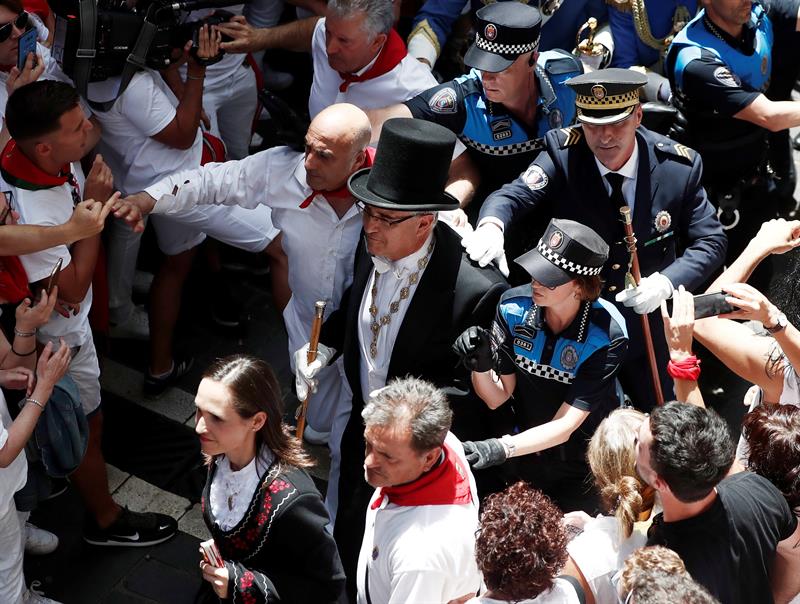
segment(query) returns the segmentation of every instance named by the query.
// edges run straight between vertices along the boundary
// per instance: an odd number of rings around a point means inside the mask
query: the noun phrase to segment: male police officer
[[[762,6],[749,0],[702,0],[703,10],[675,37],[666,59],[665,70],[671,82],[675,103],[686,118],[685,128],[672,133],[678,140],[696,149],[702,155],[705,169],[704,180],[712,200],[720,206],[722,223],[731,229],[739,223],[740,227],[731,232],[731,256],[735,257],[768,216],[759,214],[776,210],[767,203],[766,152],[768,131],[775,132],[800,125],[800,104],[792,101],[771,101],[764,94],[770,79],[772,63],[772,26]],[[748,219],[739,220],[739,213],[747,205]]]
[[[463,154],[455,162],[473,161],[479,173],[472,175],[471,184],[462,190],[447,189],[459,198],[462,207],[471,199],[479,183],[487,194],[515,178],[527,167],[543,146],[542,138],[548,130],[570,124],[574,117],[574,93],[564,84],[567,79],[582,72],[582,66],[574,57],[558,50],[538,54],[541,25],[541,15],[537,9],[517,2],[498,2],[477,11],[476,39],[463,60],[472,68],[469,74],[430,89],[405,102],[381,111],[369,112],[375,129],[388,116],[410,116],[438,123],[453,131],[467,147],[469,159]]]
[[[462,240],[472,258],[484,264],[503,255],[504,228],[535,207],[545,205],[553,217],[575,220],[595,230],[610,246],[609,260],[604,271],[604,297],[614,297],[623,292],[623,302],[640,314],[650,313],[681,284],[690,290],[698,287],[725,258],[726,238],[700,182],[702,174],[701,160],[693,150],[641,127],[642,112],[638,94],[647,77],[634,71],[612,68],[579,76],[567,82],[576,92],[577,117],[584,125],[550,131],[545,138],[546,148],[520,177],[490,196],[483,205],[477,230]],[[628,308],[623,309],[630,335],[629,353],[620,375],[624,387],[636,404],[646,407],[655,399],[646,377],[643,337],[639,318]],[[631,208],[642,274],[646,276],[637,289],[622,292],[629,258],[624,241],[619,209],[626,204]],[[667,355],[661,326],[651,320],[660,370],[665,374]],[[662,384],[669,393],[670,378],[662,374]]]

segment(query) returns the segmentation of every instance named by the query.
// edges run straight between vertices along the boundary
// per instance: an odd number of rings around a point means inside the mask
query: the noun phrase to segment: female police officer
[[[503,467],[513,478],[527,480],[550,496],[566,511],[581,509],[591,513],[596,509],[596,498],[587,485],[588,468],[585,457],[587,443],[597,425],[618,403],[614,377],[626,352],[628,340],[624,319],[611,303],[598,299],[601,288],[600,271],[608,256],[608,245],[592,230],[574,221],[553,219],[536,248],[515,259],[531,276],[532,283],[509,290],[502,296],[491,334],[480,327],[471,327],[460,336],[454,347],[472,373],[472,382],[477,393],[491,409],[495,409],[513,398],[516,429],[501,438],[464,443],[467,459],[476,470],[499,464],[513,457],[523,457]]]

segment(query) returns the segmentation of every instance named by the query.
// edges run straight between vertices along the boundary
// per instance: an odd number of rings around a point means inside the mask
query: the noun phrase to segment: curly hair
[[[643,495],[647,485],[637,476],[635,442],[640,427],[646,416],[640,411],[633,409],[617,409],[600,423],[590,441],[587,451],[587,458],[605,511],[614,514],[618,520],[623,538],[628,538],[639,515],[646,507]]]
[[[766,478],[781,491],[791,508],[795,510],[800,509],[800,408],[790,405],[761,405],[746,415],[743,421],[743,434],[749,448],[749,456],[748,465],[749,469]]]
[[[715,411],[685,403],[671,402],[654,409],[650,417],[650,429],[653,439],[650,448],[650,466],[665,481],[676,498],[685,503],[698,501],[706,497],[728,472],[734,460],[735,447],[726,423]]]
[[[567,562],[567,536],[562,520],[562,512],[541,492],[520,481],[501,492],[490,495],[485,501],[480,526],[476,540],[476,555],[478,567],[482,571],[485,583],[495,596],[502,599],[517,600],[534,598],[552,587],[554,578]]]
[[[666,547],[657,545],[639,548],[633,551],[625,561],[621,570],[620,583],[623,592],[627,593],[635,589],[640,585],[647,582],[649,573],[658,572],[672,575],[687,573],[685,564],[676,552]]]

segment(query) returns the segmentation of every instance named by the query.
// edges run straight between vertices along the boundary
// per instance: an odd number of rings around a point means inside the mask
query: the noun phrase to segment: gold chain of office
[[[632,14],[637,34],[644,44],[662,53],[664,53],[672,41],[674,35],[682,29],[691,19],[691,15],[687,7],[679,4],[673,16],[673,26],[669,34],[663,38],[656,38],[651,32],[647,10],[645,4],[645,0],[613,0],[613,4],[620,10],[627,12],[630,11]]]

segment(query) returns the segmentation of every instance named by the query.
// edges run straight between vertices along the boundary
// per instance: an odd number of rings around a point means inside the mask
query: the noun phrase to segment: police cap
[[[527,271],[533,279],[547,287],[554,287],[562,285],[579,276],[592,276],[599,275],[604,264],[608,257],[609,247],[605,242],[594,230],[577,222],[564,219],[552,219],[536,248],[516,258],[515,262]]]
[[[464,57],[465,64],[479,70],[496,73],[507,69],[519,56],[538,48],[541,26],[541,15],[536,8],[514,1],[501,1],[482,8],[476,12],[476,34],[475,41]]]
[[[647,83],[647,76],[631,69],[610,68],[589,72],[570,79],[566,82],[576,93],[577,119],[582,122],[597,125],[613,124],[628,117],[639,103],[639,89]]]

